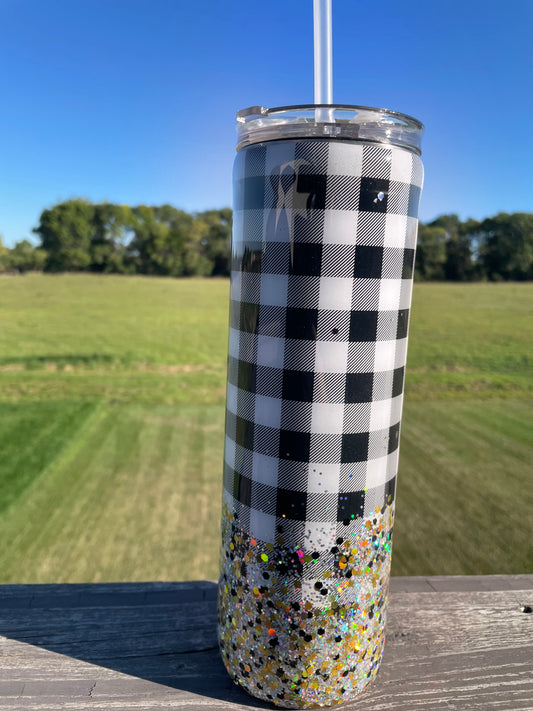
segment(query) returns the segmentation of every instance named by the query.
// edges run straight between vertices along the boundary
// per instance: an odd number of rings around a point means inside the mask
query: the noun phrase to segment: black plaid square
[[[420,201],[421,189],[419,186],[412,184],[410,185],[409,200],[408,211],[407,213],[409,217],[418,218],[418,210]]]
[[[328,176],[316,174],[300,174],[298,177],[296,191],[298,194],[298,202],[308,210],[324,210],[326,205],[326,196]]]
[[[403,263],[402,268],[402,279],[411,279],[413,276],[415,250],[406,248],[404,251]]]
[[[341,463],[358,462],[366,460],[368,456],[369,434],[367,433],[349,433],[342,435]]]
[[[259,175],[245,177],[239,185],[241,202],[237,202],[236,210],[262,210],[264,207],[265,185],[265,176]]]
[[[384,213],[387,212],[387,205],[389,186],[389,181],[384,179],[363,177],[361,183],[359,201],[359,211],[378,212]]]
[[[233,494],[234,498],[242,504],[249,507],[251,502],[252,484],[252,480],[242,474],[235,473]]]
[[[400,423],[397,423],[389,428],[388,451],[389,454],[396,450],[399,445],[399,439]]]
[[[396,483],[396,476],[386,482],[384,492],[383,506],[388,505],[393,501],[395,497]]]
[[[320,276],[321,272],[321,267],[322,245],[314,243],[300,243],[296,242],[292,246],[289,269],[289,275],[312,276]]]
[[[312,402],[313,398],[314,372],[292,370],[284,369],[283,374],[282,399],[287,400],[292,400],[308,402]]]
[[[233,496],[234,490],[234,486],[235,472],[233,468],[228,464],[224,462],[223,485],[224,490],[232,494]]]
[[[368,311],[352,310],[350,317],[350,326],[349,341],[375,341],[377,336],[378,311]]]
[[[290,307],[286,309],[285,331],[285,337],[288,338],[310,340],[316,340],[318,316],[318,309],[314,309],[292,308]]]
[[[398,312],[397,330],[396,337],[397,340],[402,339],[406,337],[408,333],[409,309],[403,309]]]
[[[261,273],[262,251],[262,244],[260,243],[250,243],[246,245],[241,259],[240,270],[244,273],[254,273],[258,274]]]
[[[235,440],[237,444],[248,449],[253,449],[254,431],[254,423],[241,417],[237,416],[236,421],[236,429]]]
[[[254,363],[250,363],[243,361],[239,361],[237,381],[236,384],[242,390],[250,392],[256,392],[256,385],[257,365]]]
[[[363,516],[365,501],[365,491],[356,491],[354,492],[345,492],[338,495],[337,521],[342,521],[347,526],[351,519],[359,518]]]
[[[311,434],[307,432],[297,432],[289,430],[280,430],[279,458],[294,461],[304,462],[309,461],[309,455]]]
[[[371,371],[367,373],[347,373],[346,378],[345,403],[357,403],[372,402],[374,375]]]
[[[392,390],[392,397],[396,397],[402,394],[403,390],[405,367],[401,367],[394,370]]]
[[[379,247],[358,245],[355,251],[354,278],[380,278],[382,274],[383,252],[383,247]]]
[[[260,308],[258,304],[241,301],[240,306],[240,321],[239,330],[249,333],[257,333],[258,324],[259,308]]]
[[[299,492],[282,488],[278,488],[276,492],[276,516],[279,518],[284,518],[301,521],[306,521],[307,496],[307,492]]]

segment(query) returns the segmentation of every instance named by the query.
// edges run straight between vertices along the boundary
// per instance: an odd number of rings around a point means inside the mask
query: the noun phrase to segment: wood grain
[[[216,584],[208,581],[193,583],[140,583],[77,585],[0,585],[0,708],[42,711],[69,709],[73,711],[182,709],[186,711],[271,708],[249,697],[231,682],[219,658],[215,631],[216,609]],[[464,576],[392,579],[386,650],[378,681],[358,701],[345,703],[343,707],[354,711],[527,711],[533,711],[533,615],[521,612],[522,605],[533,605],[533,575],[514,576]]]

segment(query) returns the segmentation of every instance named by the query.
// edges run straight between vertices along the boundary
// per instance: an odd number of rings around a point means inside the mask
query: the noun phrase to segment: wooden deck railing
[[[219,658],[216,639],[216,584],[204,582],[0,586],[0,708],[46,711],[65,710],[139,711],[177,708],[188,711],[259,708],[269,708],[248,696],[231,682]],[[392,580],[385,656],[377,682],[359,700],[342,705],[347,709],[371,711],[533,711],[533,613],[523,612],[533,605],[533,575],[493,576],[398,578]]]

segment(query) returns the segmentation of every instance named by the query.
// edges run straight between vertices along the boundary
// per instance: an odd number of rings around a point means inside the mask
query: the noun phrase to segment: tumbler
[[[423,167],[419,156],[423,125],[405,114],[367,107],[310,105],[270,109],[255,107],[238,113],[238,144],[234,172],[234,223],[233,232],[218,631],[223,662],[232,678],[252,695],[287,708],[332,705],[358,696],[377,674],[383,650],[410,305]]]

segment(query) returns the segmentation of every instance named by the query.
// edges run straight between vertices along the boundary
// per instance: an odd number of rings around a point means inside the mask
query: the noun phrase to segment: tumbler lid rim
[[[238,151],[249,145],[271,141],[302,138],[316,138],[376,143],[401,147],[421,155],[421,142],[424,126],[419,120],[405,113],[380,108],[345,104],[303,104],[269,108],[262,106],[252,106],[237,112]]]

